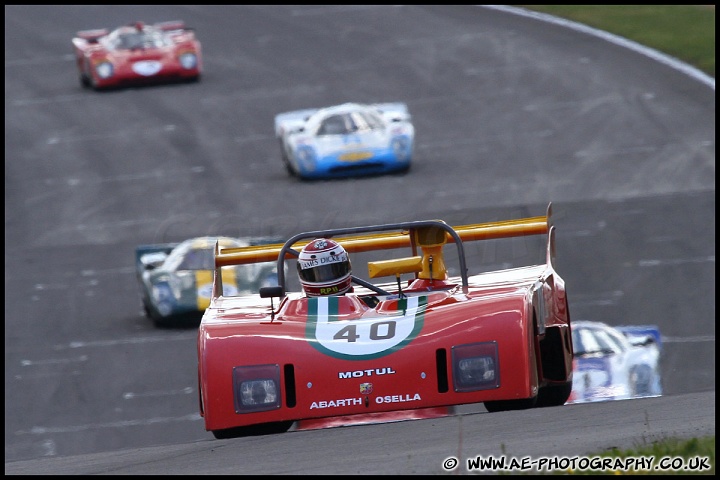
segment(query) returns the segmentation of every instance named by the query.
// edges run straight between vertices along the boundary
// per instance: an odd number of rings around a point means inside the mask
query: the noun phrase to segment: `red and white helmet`
[[[338,243],[331,239],[318,238],[310,242],[301,250],[297,262],[298,276],[307,296],[329,296],[342,295],[351,289],[352,280],[351,275],[351,264],[346,250]]]

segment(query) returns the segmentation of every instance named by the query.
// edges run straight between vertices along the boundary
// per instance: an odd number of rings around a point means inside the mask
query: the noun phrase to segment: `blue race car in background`
[[[397,102],[371,104],[347,103],[331,107],[300,110],[278,114],[275,118],[275,133],[280,142],[282,159],[289,173],[302,179],[334,178],[380,174],[407,171],[411,165],[414,143],[414,128],[406,104]]]
[[[573,389],[568,403],[626,399],[662,395],[660,367],[661,337],[658,327],[653,325],[622,326],[614,327],[601,322],[589,321],[573,321],[571,325],[574,356],[573,365]]]
[[[227,237],[213,237],[207,236],[194,238],[178,243],[167,243],[137,246],[136,251],[136,274],[141,290],[141,297],[144,312],[158,327],[198,323],[209,304],[212,293],[213,274],[215,269],[214,250],[217,241],[221,251],[228,248],[244,247],[267,242],[254,239],[243,239]],[[273,286],[277,284],[277,269],[275,262],[244,265],[222,268],[223,295],[233,296],[257,292],[262,286]]]

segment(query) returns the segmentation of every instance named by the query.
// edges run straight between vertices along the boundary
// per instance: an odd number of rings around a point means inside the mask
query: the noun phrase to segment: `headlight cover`
[[[107,79],[113,76],[114,72],[113,65],[107,61],[103,61],[95,65],[95,69],[96,73],[99,77],[103,79]]]
[[[406,160],[410,157],[411,153],[411,144],[410,139],[406,136],[397,136],[392,141],[392,148],[395,155],[397,159],[402,161]]]
[[[297,156],[298,162],[301,166],[303,171],[314,171],[316,167],[315,157],[315,153],[312,147],[308,146],[300,146],[297,151]]]
[[[170,287],[166,282],[153,284],[151,288],[151,293],[152,299],[156,302],[160,302],[166,300],[173,300],[173,295]]]
[[[279,365],[275,364],[268,365],[240,366],[233,367],[233,387],[236,413],[251,413],[276,409],[280,408],[281,404],[280,375]]]
[[[187,52],[179,55],[179,62],[183,68],[189,70],[197,68],[198,62],[196,53],[191,52]]]
[[[495,388],[499,387],[499,367],[497,342],[483,342],[479,343],[454,346],[452,352],[453,384],[456,392],[465,392]]]

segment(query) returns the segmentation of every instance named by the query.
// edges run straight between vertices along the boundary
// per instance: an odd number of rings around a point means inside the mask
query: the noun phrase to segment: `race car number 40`
[[[382,357],[400,348],[414,338],[422,328],[427,297],[421,296],[396,300],[397,306],[396,315],[384,315],[369,319],[346,321],[340,321],[338,317],[339,297],[319,297],[308,299],[307,338],[313,346],[322,352],[333,357],[357,360]]]

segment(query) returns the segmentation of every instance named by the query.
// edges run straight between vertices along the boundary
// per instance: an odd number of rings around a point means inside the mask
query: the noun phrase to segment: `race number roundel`
[[[385,301],[396,303],[396,311],[383,309],[383,314],[361,319],[345,320],[338,315],[338,307],[342,297],[322,297],[308,298],[308,314],[306,336],[314,347],[326,355],[351,360],[365,360],[385,356],[401,348],[417,336],[422,328],[427,300],[427,296],[411,297]]]

